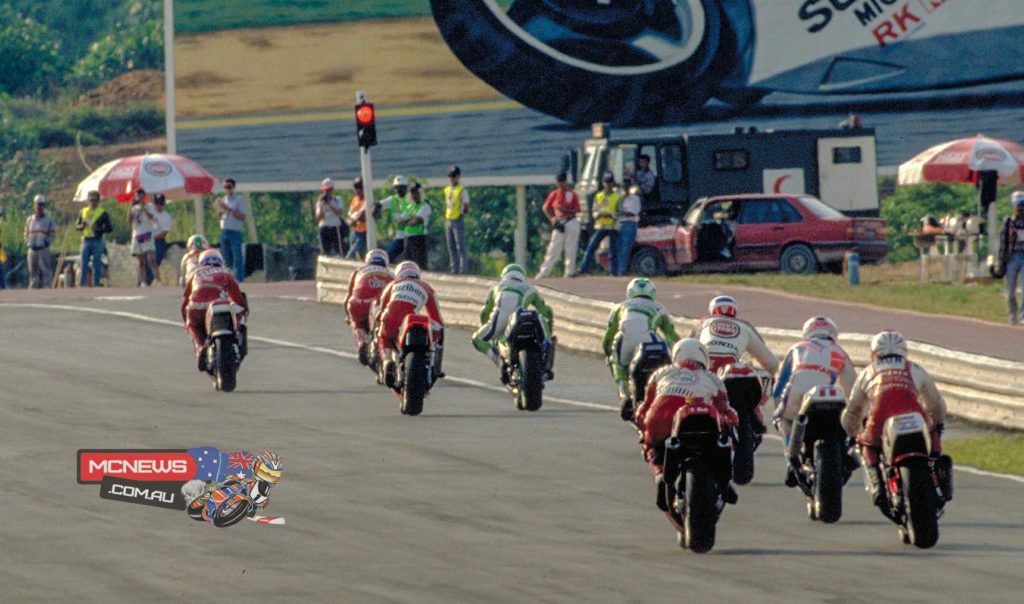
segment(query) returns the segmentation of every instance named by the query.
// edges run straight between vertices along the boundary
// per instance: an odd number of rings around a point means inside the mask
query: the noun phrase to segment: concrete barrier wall
[[[986,356],[956,351],[929,344],[911,341],[910,345],[911,357],[934,376],[952,415],[982,423],[1024,430],[1024,364]],[[554,332],[558,337],[560,346],[579,351],[598,353],[612,303],[589,299],[539,286],[546,302],[553,308],[555,320]],[[480,325],[479,312],[488,291],[496,280],[476,277],[459,277],[438,273],[426,273],[428,282],[435,288],[445,323],[474,328]],[[319,302],[340,304],[344,300],[350,275],[361,263],[320,256],[317,263],[317,298]],[[869,361],[870,334],[849,333],[840,335],[840,342],[859,368]],[[799,339],[800,331],[765,327],[759,327],[760,332],[771,349],[781,358],[787,349]],[[683,335],[690,331],[695,318],[675,317],[676,329]]]

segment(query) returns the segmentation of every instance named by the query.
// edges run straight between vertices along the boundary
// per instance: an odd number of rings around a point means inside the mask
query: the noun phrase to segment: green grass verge
[[[943,440],[943,450],[953,458],[955,465],[967,465],[976,467],[983,470],[1011,474],[1024,475],[1024,434],[1010,434],[998,433],[990,436]]]
[[[672,278],[686,282],[744,286],[778,290],[807,297],[875,305],[920,312],[975,318],[999,322],[1006,321],[1005,299],[1002,281],[988,280],[961,285],[919,282],[916,263],[905,265],[864,266],[861,270],[861,285],[849,286],[846,276],[827,274],[802,276],[771,273],[702,275],[689,275]]]

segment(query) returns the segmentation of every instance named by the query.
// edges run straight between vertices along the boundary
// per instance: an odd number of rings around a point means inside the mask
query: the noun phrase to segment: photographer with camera
[[[154,232],[156,228],[156,211],[152,203],[146,201],[146,192],[141,188],[137,188],[128,213],[129,222],[132,226],[132,233],[131,254],[138,259],[138,269],[137,286],[146,286],[146,269],[147,265],[154,276],[156,283],[162,284],[158,266],[156,262]]]
[[[543,205],[543,212],[552,224],[551,240],[537,278],[545,278],[549,276],[559,255],[564,251],[565,276],[575,273],[580,231],[580,224],[577,216],[581,210],[578,196],[568,181],[566,172],[560,172],[556,177],[556,188],[549,193]]]
[[[347,252],[346,242],[349,234],[349,228],[345,221],[347,214],[342,200],[334,195],[334,181],[330,178],[325,178],[321,184],[321,193],[316,204],[316,218],[318,222],[320,247],[321,253],[328,256],[344,256]]]

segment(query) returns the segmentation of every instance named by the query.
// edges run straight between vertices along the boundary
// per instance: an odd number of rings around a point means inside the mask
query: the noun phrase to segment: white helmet
[[[393,187],[404,186],[408,186],[408,181],[404,175],[396,175],[393,180]]]
[[[656,288],[654,284],[649,278],[642,277],[632,279],[627,286],[627,297],[630,299],[638,297],[646,297],[653,300],[656,293]]]
[[[689,361],[697,362],[707,369],[709,364],[707,352],[703,344],[698,340],[694,338],[686,338],[679,341],[673,346],[672,353],[672,357],[673,363],[678,364]]]
[[[900,333],[895,331],[882,331],[874,336],[871,341],[870,346],[872,357],[875,359],[896,355],[897,356],[906,357],[908,350],[906,341]]]
[[[389,263],[389,257],[386,251],[376,248],[367,252],[365,258],[365,263],[369,265],[370,264],[378,265],[383,267],[387,267]]]
[[[838,329],[836,325],[830,318],[822,316],[817,316],[809,319],[804,323],[802,330],[802,337],[804,340],[817,339],[826,339],[834,341],[838,338]]]
[[[738,313],[738,307],[735,300],[730,296],[717,296],[710,301],[708,308],[709,315],[714,316],[723,315],[721,316],[736,317]]]
[[[421,275],[419,266],[415,262],[406,260],[400,263],[396,268],[396,279],[419,279]]]

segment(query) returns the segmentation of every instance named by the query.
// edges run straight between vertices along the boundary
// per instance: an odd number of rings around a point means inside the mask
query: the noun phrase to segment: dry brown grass
[[[180,36],[175,41],[178,117],[216,117],[264,113],[334,109],[352,106],[356,90],[365,90],[374,103],[393,105],[499,99],[500,95],[469,72],[452,54],[429,17],[239,30]]]

